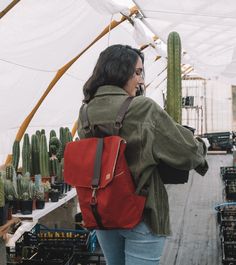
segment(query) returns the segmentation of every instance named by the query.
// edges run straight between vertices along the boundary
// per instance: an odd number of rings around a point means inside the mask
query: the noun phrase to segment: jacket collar
[[[99,96],[110,95],[128,95],[126,91],[123,89],[119,87],[111,85],[104,85],[106,86],[102,86],[98,88],[96,94],[95,92],[95,97]]]

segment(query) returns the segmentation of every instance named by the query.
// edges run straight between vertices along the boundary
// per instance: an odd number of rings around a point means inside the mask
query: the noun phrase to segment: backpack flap
[[[64,178],[67,183],[73,186],[88,188],[91,188],[94,171],[94,166],[96,155],[96,150],[99,138],[92,137],[94,138],[88,138],[73,142],[69,142],[66,146],[64,154]],[[104,141],[102,157],[102,164],[100,182],[98,187],[103,188],[111,182],[114,176],[116,165],[117,160],[120,148],[122,145],[123,153],[126,146],[124,139],[118,136],[110,136],[104,138]]]

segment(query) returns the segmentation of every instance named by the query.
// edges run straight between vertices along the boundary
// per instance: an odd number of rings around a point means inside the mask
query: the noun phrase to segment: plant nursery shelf
[[[76,196],[76,190],[77,189],[73,188],[72,189],[64,195],[66,196],[62,198],[57,202],[49,202],[45,203],[45,208],[43,209],[38,209],[34,210],[32,214],[26,215],[18,214],[14,214],[13,217],[17,217],[21,219],[22,220],[38,221],[41,218],[49,213],[55,209],[59,207],[68,201]]]
[[[14,248],[15,246],[15,242],[25,233],[23,232],[31,231],[37,223],[39,219],[48,214],[51,212],[76,196],[76,190],[77,189],[73,188],[72,189],[64,195],[66,196],[62,198],[57,202],[47,202],[44,209],[34,210],[32,214],[28,215],[16,214],[13,215],[13,217],[17,217],[21,219],[21,224],[18,229],[17,229],[13,235],[10,235],[10,237],[6,245],[7,247]]]

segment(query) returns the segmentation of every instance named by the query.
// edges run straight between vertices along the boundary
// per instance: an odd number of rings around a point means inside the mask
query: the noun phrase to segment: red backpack
[[[87,104],[82,105],[82,125],[87,137],[90,136],[90,138],[82,139],[78,141],[67,143],[64,154],[64,176],[65,182],[76,187],[80,207],[85,227],[95,229],[132,228],[141,221],[146,198],[135,193],[135,186],[129,169],[126,160],[125,155],[126,141],[118,135],[125,115],[132,98],[130,97],[125,100],[120,109],[113,127],[113,136],[107,135],[107,127],[97,125],[91,128],[87,114]],[[99,137],[91,137],[93,135]]]

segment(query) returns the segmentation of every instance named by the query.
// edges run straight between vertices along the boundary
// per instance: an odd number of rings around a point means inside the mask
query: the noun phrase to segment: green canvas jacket
[[[151,99],[143,96],[138,96],[133,99],[123,122],[123,125],[120,131],[120,136],[127,140],[126,157],[128,164],[137,186],[136,192],[141,194],[144,186],[147,191],[147,198],[143,218],[146,223],[155,234],[166,235],[170,235],[169,213],[168,196],[164,184],[160,178],[157,166],[161,159],[169,165],[175,168],[185,170],[195,169],[202,175],[207,171],[207,164],[205,160],[206,150],[204,143],[194,138],[192,133],[187,129],[176,123],[170,117],[158,104]],[[91,124],[101,124],[114,123],[118,111],[121,105],[128,96],[125,90],[115,86],[103,86],[98,88],[94,98],[88,104],[88,116]],[[79,119],[78,135],[81,139],[85,137],[81,124],[81,113]]]

